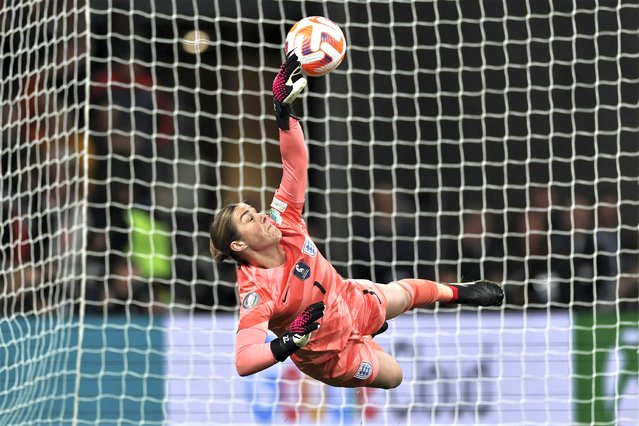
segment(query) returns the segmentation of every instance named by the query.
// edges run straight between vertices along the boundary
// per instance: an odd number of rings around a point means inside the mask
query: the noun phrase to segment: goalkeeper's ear
[[[233,241],[230,243],[230,247],[233,251],[237,252],[241,252],[247,249],[249,247],[244,242],[240,240],[239,241],[235,240],[237,241]]]

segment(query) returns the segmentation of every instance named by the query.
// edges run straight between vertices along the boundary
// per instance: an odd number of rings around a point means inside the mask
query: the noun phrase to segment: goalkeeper
[[[384,331],[388,320],[416,307],[436,302],[490,306],[502,304],[503,291],[497,284],[486,281],[445,285],[422,279],[404,279],[386,284],[378,284],[365,280],[343,279],[317,249],[307,231],[302,215],[307,183],[308,151],[300,125],[292,114],[291,103],[306,86],[296,55],[290,54],[273,81],[274,104],[283,166],[283,176],[267,214],[259,213],[250,205],[243,203],[227,205],[217,212],[210,226],[211,252],[218,261],[232,259],[238,263],[237,276],[241,303],[238,331],[236,337],[236,368],[241,376],[256,373],[290,357],[302,372],[329,385],[345,387],[369,386],[388,389],[398,386],[402,380],[402,371],[397,361],[373,341],[373,336]],[[268,328],[279,337],[265,344]]]

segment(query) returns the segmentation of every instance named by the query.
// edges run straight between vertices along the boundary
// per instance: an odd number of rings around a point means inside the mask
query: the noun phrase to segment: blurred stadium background
[[[636,424],[639,403],[639,4],[619,1],[294,1],[100,0],[6,1],[0,2],[2,68],[0,154],[1,246],[0,339],[0,423],[9,425],[238,424]],[[379,343],[401,360],[406,380],[396,391],[332,389],[302,377],[289,362],[247,379],[235,374],[233,347],[237,307],[233,264],[214,265],[208,252],[208,224],[214,211],[229,201],[243,200],[266,208],[280,178],[277,130],[271,115],[270,83],[282,60],[284,35],[299,18],[323,14],[341,26],[350,46],[343,64],[327,77],[313,78],[299,106],[311,153],[306,219],[318,246],[343,275],[385,282],[410,275],[448,282],[486,278],[503,283],[507,301],[501,309],[485,310],[431,306],[393,321]]]

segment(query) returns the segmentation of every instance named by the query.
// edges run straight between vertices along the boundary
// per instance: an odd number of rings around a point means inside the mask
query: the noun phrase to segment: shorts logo
[[[366,361],[362,361],[357,372],[354,376],[354,378],[364,380],[371,376],[371,375],[373,371],[371,363],[370,363]]]
[[[279,212],[273,209],[270,209],[269,211],[269,215],[272,220],[278,225],[280,225],[282,224],[282,220],[281,216]]]
[[[260,298],[258,294],[254,291],[247,293],[242,302],[242,306],[245,310],[249,310],[257,306],[260,302]]]
[[[274,197],[271,203],[271,207],[283,213],[286,209],[288,204]]]
[[[302,249],[302,252],[310,256],[316,256],[317,252],[317,249],[314,243],[310,238],[306,238],[304,245]]]
[[[307,279],[309,277],[311,270],[309,266],[304,263],[305,262],[299,261],[294,267],[293,274],[300,279],[303,280]]]

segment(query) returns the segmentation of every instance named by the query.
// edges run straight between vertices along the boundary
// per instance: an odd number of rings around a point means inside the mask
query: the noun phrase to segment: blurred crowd
[[[207,256],[206,217],[192,210],[175,208],[174,200],[165,198],[177,185],[169,183],[177,172],[175,146],[170,142],[175,135],[172,96],[154,88],[155,83],[151,73],[139,65],[131,63],[95,65],[88,92],[90,106],[87,124],[82,110],[72,113],[72,108],[84,101],[82,88],[69,98],[70,82],[30,76],[26,89],[6,83],[2,89],[15,97],[15,102],[3,102],[2,149],[1,166],[2,178],[2,264],[0,309],[6,314],[48,311],[53,308],[77,309],[80,298],[86,301],[86,312],[90,314],[159,313],[172,309],[192,310],[230,307],[235,305],[235,292],[231,285],[213,286],[220,273],[229,274],[228,268],[214,269]],[[80,278],[84,269],[86,279]]]
[[[361,243],[356,259],[369,258],[373,264],[371,278],[384,282],[397,278],[412,276],[420,259],[414,257],[418,247],[413,238],[417,228],[438,230],[426,237],[432,250],[436,250],[431,274],[441,282],[467,282],[482,279],[503,283],[506,293],[507,306],[514,308],[567,308],[571,305],[574,309],[607,308],[637,309],[639,305],[639,266],[637,252],[637,233],[619,222],[619,201],[613,192],[603,193],[595,200],[580,194],[562,200],[555,192],[547,187],[532,187],[528,189],[529,204],[519,211],[495,212],[472,206],[450,220],[435,219],[435,224],[428,226],[415,220],[413,215],[402,215],[397,213],[410,211],[409,204],[401,194],[393,193],[389,187],[374,193],[374,233],[368,233],[373,244]],[[365,275],[367,266],[357,272]]]
[[[64,47],[34,52],[41,62],[56,64],[52,72],[30,73],[19,79],[2,81],[0,183],[2,216],[0,309],[5,315],[77,308],[84,299],[88,314],[158,314],[169,310],[206,311],[213,309],[232,310],[237,305],[233,264],[214,265],[208,254],[207,227],[213,205],[201,206],[198,194],[188,204],[180,201],[181,194],[199,191],[181,183],[185,174],[194,173],[198,158],[192,145],[175,143],[188,125],[176,118],[176,96],[123,47],[117,61],[92,63],[88,91],[83,43],[68,44]],[[571,193],[568,197],[544,186],[532,186],[526,190],[525,208],[492,210],[471,200],[461,212],[443,211],[421,204],[384,181],[371,188],[370,206],[350,216],[350,248],[346,258],[331,259],[343,275],[386,282],[414,275],[443,282],[461,282],[487,279],[504,284],[507,308],[562,308],[621,307],[636,310],[639,304],[639,270],[636,227],[625,226],[619,213],[622,202],[614,188],[590,194]],[[329,214],[324,222],[309,217],[309,227],[320,248],[330,245]],[[203,184],[215,188],[215,169],[200,174],[211,179]],[[10,74],[16,63],[6,60],[3,71]],[[83,30],[82,19],[67,26]],[[209,204],[213,198],[210,192],[201,198]],[[88,100],[88,115],[80,106]]]
[[[136,48],[124,38],[113,41],[98,36],[100,31],[118,31],[118,26],[130,26],[126,15],[103,24],[109,28],[93,27],[92,62],[88,64],[87,44],[80,37],[87,31],[84,13],[76,13],[70,4],[59,3],[36,9],[16,7],[8,9],[1,25],[4,33],[2,71],[7,78],[0,82],[0,206],[2,213],[0,223],[0,311],[6,315],[78,310],[83,300],[88,314],[145,314],[179,310],[232,309],[235,305],[235,291],[231,283],[232,267],[214,268],[209,256],[207,235],[208,215],[193,208],[197,195],[185,176],[196,175],[194,144],[184,144],[178,149],[176,92],[158,83],[156,74],[133,58]],[[24,45],[26,38],[41,42]]]
[[[73,115],[56,113],[68,108],[61,99],[49,97],[43,81],[34,83],[27,101],[18,106],[3,103],[2,200],[2,310],[6,314],[44,311],[68,297],[70,309],[83,297],[89,314],[156,314],[170,310],[232,309],[236,304],[232,265],[213,266],[206,249],[206,217],[163,206],[155,187],[166,179],[163,162],[174,154],[170,140],[176,134],[172,119],[157,111],[172,111],[171,98],[153,90],[152,76],[142,68],[125,65],[111,68],[92,78],[89,159],[84,159],[84,135],[75,133],[82,126],[67,119]],[[387,182],[373,189],[370,213],[362,220],[353,215],[352,259],[342,259],[353,266],[339,272],[384,283],[419,273],[419,252],[432,254],[427,277],[442,282],[460,282],[487,279],[505,284],[507,307],[547,308],[607,306],[637,309],[639,294],[636,236],[619,222],[619,201],[613,192],[603,193],[593,200],[579,194],[561,201],[548,187],[530,187],[526,208],[517,211],[495,212],[471,206],[456,215],[430,217],[430,224],[423,223],[418,208]],[[82,262],[86,262],[87,281],[79,280]],[[47,111],[48,117],[29,120],[40,111]],[[80,257],[82,241],[86,242],[87,258]],[[326,226],[312,222],[311,232]],[[86,195],[90,206],[85,211],[82,199]],[[325,244],[319,230],[318,246]],[[61,102],[53,108],[43,102]],[[88,186],[81,178],[88,172]]]
[[[444,283],[465,282],[486,279],[504,284],[507,306],[513,308],[587,308],[639,309],[639,261],[636,230],[620,222],[620,202],[613,192],[601,192],[596,199],[580,194],[562,199],[552,188],[531,185],[527,190],[526,208],[509,211],[482,210],[480,206],[471,204],[464,212],[444,220],[439,214],[429,222],[417,220],[412,208],[414,204],[409,198],[386,185],[373,192],[374,208],[371,223],[360,227],[354,234],[367,237],[354,245],[356,261],[364,261],[361,267],[356,268],[356,274],[380,282],[414,276],[420,262],[419,253],[431,254],[433,268],[426,268],[427,274]],[[435,240],[427,244],[414,238],[418,230],[429,229],[428,237]]]

